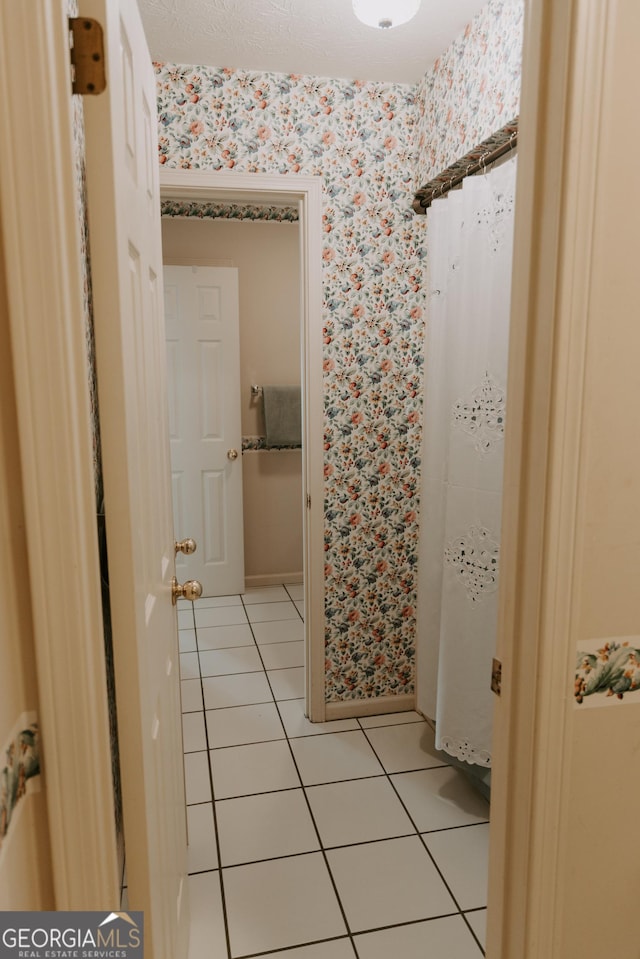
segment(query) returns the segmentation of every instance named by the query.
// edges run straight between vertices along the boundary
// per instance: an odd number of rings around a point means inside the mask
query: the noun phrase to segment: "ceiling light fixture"
[[[382,29],[388,29],[406,23],[416,15],[420,6],[420,0],[352,0],[355,16],[366,25]]]

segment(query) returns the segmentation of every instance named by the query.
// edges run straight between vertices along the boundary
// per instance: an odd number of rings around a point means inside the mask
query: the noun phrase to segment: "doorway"
[[[171,202],[163,207],[162,230],[167,333],[170,422],[175,423],[171,438],[174,479],[174,520],[177,539],[193,536],[199,544],[197,552],[183,559],[184,578],[201,580],[205,597],[244,593],[251,589],[303,582],[303,540],[302,458],[299,403],[301,382],[299,232],[297,209],[268,207],[213,204],[197,205],[198,216],[185,215],[193,208]],[[263,384],[274,384],[282,396],[292,401],[289,431],[266,431]],[[220,488],[223,492],[207,510],[198,507],[210,501],[209,488]],[[206,307],[214,314],[196,319]],[[178,301],[191,304],[182,312]]]
[[[313,722],[325,720],[324,661],[323,488],[322,435],[321,279],[321,182],[317,177],[297,177],[293,185],[290,177],[177,170],[162,171],[161,176],[161,198],[203,202],[216,200],[239,204],[287,205],[297,209],[299,220],[301,382],[302,404],[302,499],[304,504],[302,528],[302,562],[305,614],[305,691],[306,713]]]

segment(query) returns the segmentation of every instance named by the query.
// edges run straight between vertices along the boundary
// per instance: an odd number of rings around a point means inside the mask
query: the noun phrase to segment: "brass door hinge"
[[[310,494],[307,494],[306,497],[306,505],[309,510],[311,507],[311,498]]]
[[[103,35],[103,31],[99,22],[94,19],[86,17],[77,17],[68,19],[70,32],[70,56],[72,67],[72,90],[73,94],[90,95],[95,95],[103,92],[106,87],[106,77]]]
[[[492,692],[499,696],[501,695],[502,677],[502,663],[498,660],[494,658],[492,661],[491,688]]]

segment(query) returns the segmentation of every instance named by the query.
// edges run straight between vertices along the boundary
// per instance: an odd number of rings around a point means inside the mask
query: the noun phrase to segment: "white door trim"
[[[589,296],[597,173],[608,15],[613,5],[603,0],[539,0],[529,5],[525,35],[512,304],[501,563],[504,573],[497,654],[503,664],[502,697],[496,701],[487,951],[488,959],[561,959],[564,896],[569,875],[563,841],[572,812],[568,807],[573,707],[571,681],[575,664],[575,570],[582,448],[581,423],[584,410],[585,341],[589,315]],[[597,873],[597,860],[589,865]]]
[[[303,405],[303,501],[310,495],[312,505],[303,512],[306,675],[306,695],[308,715],[312,721],[322,722],[325,718],[324,581],[324,512],[322,354],[322,237],[321,231],[322,201],[321,178],[278,174],[246,174],[227,171],[178,170],[162,168],[160,174],[161,197],[197,200],[218,199],[247,203],[267,198],[277,202],[298,204],[300,212],[301,256],[301,322]]]
[[[4,142],[0,196],[20,444],[30,582],[23,583],[23,602],[32,603],[44,760],[44,773],[51,842],[56,910],[119,908],[119,899],[94,485],[78,224],[75,203],[68,28],[64,1],[41,4],[0,4],[0,98],[3,103]],[[25,84],[25,64],[30,64]]]

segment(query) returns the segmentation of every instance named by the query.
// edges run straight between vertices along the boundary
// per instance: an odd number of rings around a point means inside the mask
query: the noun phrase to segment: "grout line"
[[[466,823],[461,826],[444,827],[443,829],[427,830],[424,834],[420,832],[392,780],[391,776],[410,772],[425,771],[424,767],[414,770],[402,770],[396,774],[387,772],[374,747],[366,735],[367,729],[385,728],[383,727],[362,727],[358,721],[360,731],[364,732],[368,743],[382,768],[383,772],[379,775],[352,778],[345,780],[335,780],[330,783],[316,783],[306,786],[303,782],[293,749],[291,740],[312,738],[311,736],[289,737],[282,718],[279,703],[293,700],[276,700],[274,695],[274,701],[284,732],[284,739],[287,743],[301,786],[290,787],[280,790],[270,790],[259,793],[250,793],[245,796],[266,795],[276,792],[291,792],[300,788],[305,799],[320,848],[316,850],[310,850],[279,857],[274,857],[226,866],[222,865],[216,810],[216,801],[210,760],[208,764],[216,846],[218,861],[218,870],[202,870],[190,875],[196,875],[206,872],[219,872],[220,884],[228,959],[232,959],[230,940],[229,924],[224,886],[224,870],[257,863],[273,861],[284,858],[291,858],[321,852],[331,881],[347,932],[346,936],[342,935],[325,940],[315,940],[251,954],[236,959],[251,959],[281,953],[311,945],[326,942],[333,942],[345,938],[349,939],[357,959],[358,953],[354,936],[426,922],[447,916],[461,915],[483,956],[485,951],[458,902],[426,843],[424,835],[442,832],[479,825],[484,823]],[[352,931],[330,867],[325,847],[316,822],[307,793],[308,788],[335,783],[348,782],[364,779],[383,778],[387,779],[404,809],[415,832],[398,837],[388,837],[357,843],[352,843],[345,846],[327,846],[329,850],[367,845],[417,835],[451,897],[458,912],[446,913],[441,916],[428,917],[364,930]],[[206,752],[210,755],[215,750],[240,747],[246,745],[259,745],[263,742],[279,742],[283,739],[260,741],[253,743],[241,743],[234,746],[210,747],[206,719],[206,712],[232,707],[215,707],[211,709],[207,709],[204,704],[204,693],[203,680],[210,677],[200,676],[202,699],[202,710],[198,709],[190,712],[198,712],[202,711],[205,725],[205,733],[207,745],[206,750],[198,750],[193,752]],[[273,695],[273,690],[267,670],[264,666],[260,645],[256,641],[251,622],[248,622],[250,629],[263,666],[263,671]],[[487,906],[482,906],[467,910],[468,914],[485,910]],[[197,648],[198,664],[200,669],[200,653],[208,651]],[[243,797],[237,796],[216,800],[222,802]],[[331,734],[335,735],[344,732],[352,732],[358,730],[340,730]],[[427,767],[427,769],[443,768],[448,765],[444,762],[441,766]],[[219,678],[223,678],[228,675],[247,675],[245,674],[223,674]],[[391,724],[395,725],[410,725],[414,722]],[[246,611],[246,607],[241,595],[241,602]],[[203,805],[206,803],[196,803],[188,805]],[[196,634],[196,647],[197,645],[197,626],[195,626]],[[265,705],[256,703],[246,705]],[[300,699],[299,695],[291,699]],[[283,667],[287,668],[300,668],[298,667]]]
[[[204,693],[203,678],[201,672],[200,653],[197,649],[198,665],[200,675],[202,702],[202,710],[205,732],[205,739],[207,746],[207,767],[210,786],[212,811],[218,868],[220,890],[227,954],[228,959],[232,959],[229,926],[228,922],[223,872],[221,861],[221,854],[216,811],[214,786],[209,753],[209,738],[206,717],[206,711],[204,707]],[[197,626],[195,626],[196,634],[196,647],[197,645]]]
[[[477,944],[483,956],[487,955],[486,954],[485,949],[481,943],[475,931],[468,920],[465,912],[463,912],[462,917],[467,927]]]
[[[446,880],[434,857],[428,847],[413,818],[403,800],[400,794],[396,788],[391,776],[396,774],[388,774],[385,769],[385,774],[390,784],[403,807],[421,842],[452,899],[459,914],[463,916],[463,912],[458,901],[454,895],[452,890],[449,884]],[[384,770],[384,766],[373,745],[366,735],[366,731],[363,730],[371,748]]]
[[[313,825],[327,872],[330,879],[348,936],[355,954],[356,959],[359,959],[359,955],[342,901],[332,872],[330,868],[328,859],[312,808],[304,786],[296,758],[281,715],[279,706],[276,700],[276,707],[285,735],[287,744],[300,784],[305,802]],[[271,681],[265,667],[265,673],[271,689]],[[259,652],[261,660],[263,655]]]
[[[345,935],[335,937],[331,937],[327,939],[314,940],[300,944],[296,944],[278,948],[274,950],[263,951],[249,954],[236,958],[238,959],[268,959],[272,956],[305,948],[309,946],[320,945],[327,943],[342,941],[344,939],[349,938]]]

